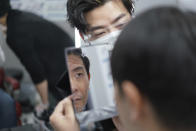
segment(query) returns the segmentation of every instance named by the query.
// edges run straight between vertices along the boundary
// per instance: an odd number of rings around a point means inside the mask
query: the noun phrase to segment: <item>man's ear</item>
[[[79,32],[80,36],[82,39],[83,41],[84,39],[84,37],[82,32],[80,30]]]
[[[88,79],[90,80],[91,76],[89,71]]]
[[[136,85],[129,81],[124,81],[122,84],[122,90],[128,105],[127,107],[131,108],[130,109],[130,118],[135,121],[135,120],[139,119],[143,112],[143,102],[142,95],[136,86]]]

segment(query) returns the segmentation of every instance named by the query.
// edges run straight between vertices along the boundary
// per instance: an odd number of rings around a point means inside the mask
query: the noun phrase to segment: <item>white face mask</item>
[[[120,34],[122,30],[117,30],[119,31],[115,31],[108,34],[95,40],[91,41],[87,41],[87,43],[93,46],[94,45],[110,45],[108,46],[107,47],[107,48],[110,52],[113,48],[115,43],[118,38],[118,37]]]
[[[88,42],[92,45],[102,45],[103,44],[114,45],[114,44],[118,38],[119,34],[120,36],[121,30],[117,30],[119,31],[115,31],[108,34],[95,40],[91,41]]]

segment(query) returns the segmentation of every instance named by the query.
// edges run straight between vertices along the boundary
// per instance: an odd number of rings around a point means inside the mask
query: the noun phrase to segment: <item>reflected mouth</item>
[[[83,99],[81,98],[74,98],[73,101],[76,102],[81,101]]]
[[[75,101],[79,101],[83,99],[82,98],[79,94],[72,94],[72,99],[75,103]]]

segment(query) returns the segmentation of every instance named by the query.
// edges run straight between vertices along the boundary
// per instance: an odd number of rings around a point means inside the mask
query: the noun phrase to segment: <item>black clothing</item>
[[[56,92],[54,87],[56,82],[60,76],[66,69],[64,50],[66,48],[64,47],[73,46],[73,42],[69,36],[61,29],[54,24],[34,14],[26,12],[15,10],[10,10],[8,14],[7,23],[7,42],[9,46],[15,53],[18,57],[29,73],[34,83],[37,84],[41,82],[47,78],[49,85],[49,89],[52,93]]]
[[[65,71],[61,76],[57,82],[55,87],[58,92],[59,96],[58,99],[59,101],[70,95],[71,95],[71,91],[70,82],[69,78],[68,71]]]

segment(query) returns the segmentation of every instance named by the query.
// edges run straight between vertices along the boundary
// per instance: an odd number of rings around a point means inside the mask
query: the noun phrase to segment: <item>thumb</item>
[[[60,101],[55,108],[54,112],[52,113],[55,114],[63,114],[63,109],[64,111],[63,107],[64,109],[63,103],[65,102],[61,101]]]

